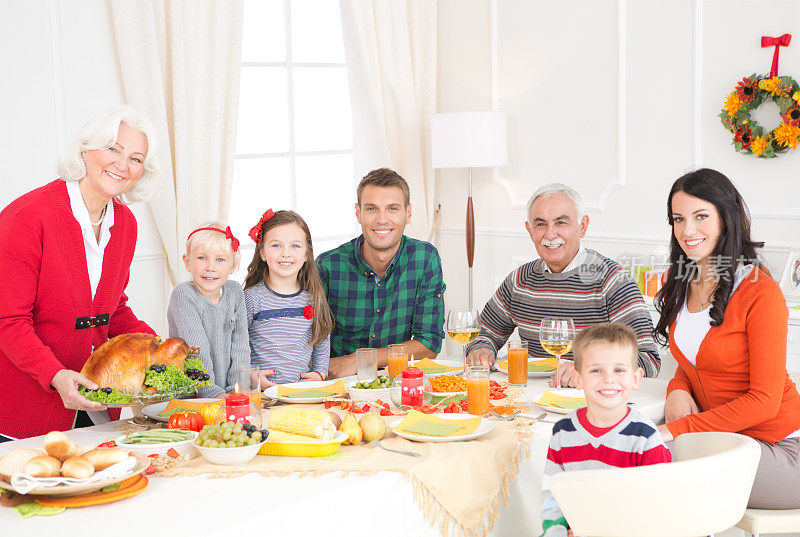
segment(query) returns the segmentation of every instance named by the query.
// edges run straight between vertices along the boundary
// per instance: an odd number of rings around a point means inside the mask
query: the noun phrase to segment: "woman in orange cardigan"
[[[760,264],[755,250],[764,244],[751,241],[749,215],[742,197],[728,178],[715,170],[700,169],[680,177],[673,185],[668,200],[668,219],[672,229],[669,276],[656,300],[661,317],[655,329],[657,338],[667,342],[679,366],[668,387],[665,411],[666,424],[659,428],[666,441],[683,433],[705,431],[728,431],[747,435],[757,440],[761,448],[761,458],[749,502],[750,507],[779,509],[800,508],[800,396],[786,369],[787,307],[779,287]]]

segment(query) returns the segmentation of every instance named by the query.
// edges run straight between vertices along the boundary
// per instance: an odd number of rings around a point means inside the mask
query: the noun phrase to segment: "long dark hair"
[[[306,260],[297,275],[297,280],[301,288],[309,293],[315,311],[312,326],[312,334],[309,342],[310,346],[316,345],[324,341],[333,328],[333,318],[316,265],[309,228],[301,216],[292,211],[280,210],[275,213],[273,217],[263,223],[261,243],[257,245],[253,258],[248,267],[248,273],[245,279],[244,289],[248,289],[268,280],[269,272],[268,264],[262,259],[261,254],[268,231],[279,226],[289,224],[296,224],[303,232],[306,239],[307,255]]]
[[[710,312],[711,326],[719,326],[723,322],[726,308],[734,281],[734,273],[739,263],[752,264],[758,269],[761,265],[755,249],[763,247],[764,243],[752,241],[749,212],[743,198],[730,180],[723,174],[713,169],[703,168],[686,174],[675,181],[669,194],[667,205],[667,220],[673,229],[670,242],[670,264],[666,282],[655,298],[656,308],[661,315],[653,333],[658,342],[665,345],[668,340],[668,328],[675,319],[687,298],[688,282],[698,276],[696,263],[686,255],[675,236],[672,214],[672,198],[679,191],[713,204],[719,214],[721,225],[720,236],[709,259],[718,278],[717,287],[713,294],[714,299]]]

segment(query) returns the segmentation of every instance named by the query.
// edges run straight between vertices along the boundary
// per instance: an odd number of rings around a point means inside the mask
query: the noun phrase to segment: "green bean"
[[[159,443],[176,442],[190,439],[193,436],[191,432],[174,429],[152,429],[152,430],[130,434],[123,438],[123,443],[134,444],[150,444]]]

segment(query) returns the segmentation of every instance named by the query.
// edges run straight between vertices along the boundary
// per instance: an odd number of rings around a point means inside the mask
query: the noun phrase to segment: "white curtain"
[[[391,167],[408,181],[411,191],[412,219],[406,233],[416,238],[427,239],[433,219],[434,191],[434,175],[430,158],[430,118],[436,106],[436,0],[340,0],[344,43],[352,106],[354,135],[355,170],[359,177],[376,168]]]
[[[162,192],[150,207],[164,247],[171,282],[189,279],[181,260],[187,235],[197,226],[207,220],[226,220],[229,208],[238,104],[242,24],[242,0],[111,0],[112,15],[126,102],[153,121],[160,140],[159,166],[164,172]]]

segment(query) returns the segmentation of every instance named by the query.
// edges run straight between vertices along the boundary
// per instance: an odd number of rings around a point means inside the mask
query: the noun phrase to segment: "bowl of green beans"
[[[147,455],[157,455],[166,456],[171,448],[179,455],[196,454],[194,442],[198,435],[198,432],[176,429],[151,429],[146,431],[132,433],[119,437],[115,441],[118,447]]]

